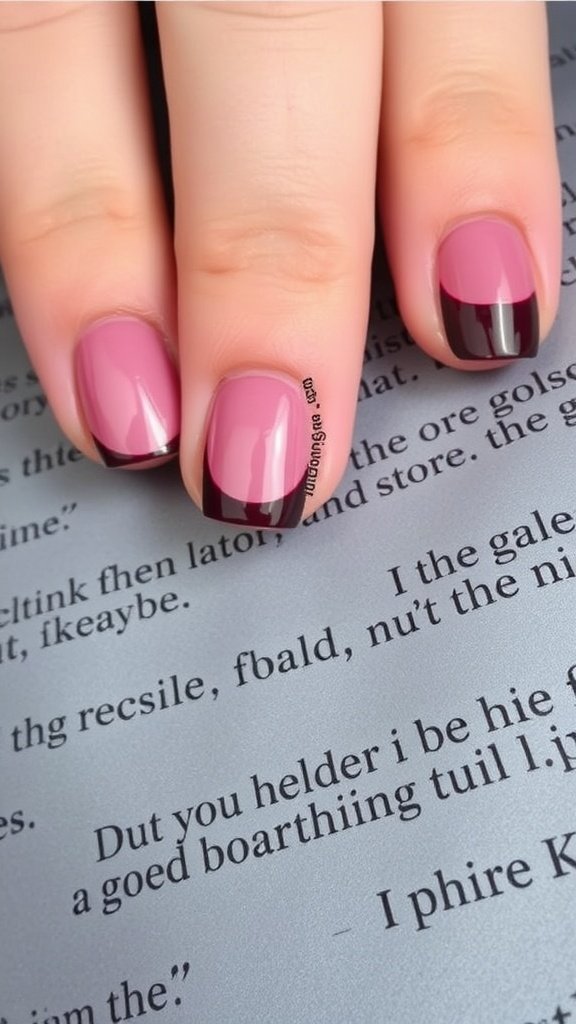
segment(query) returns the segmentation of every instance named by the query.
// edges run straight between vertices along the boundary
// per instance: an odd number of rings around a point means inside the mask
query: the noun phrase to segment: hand
[[[60,426],[86,455],[112,465],[147,467],[179,450],[183,477],[190,495],[211,516],[242,524],[292,526],[327,499],[339,481],[348,457],[367,320],[376,192],[401,314],[413,337],[429,354],[451,365],[475,369],[509,358],[533,355],[555,316],[559,275],[560,206],[549,88],[545,10],[541,3],[159,3],[157,10],[170,122],[175,208],[174,240],[167,220],[152,136],[136,5],[129,3],[20,3],[0,3],[0,255],[22,334]],[[178,363],[182,388],[181,414],[174,364]]]

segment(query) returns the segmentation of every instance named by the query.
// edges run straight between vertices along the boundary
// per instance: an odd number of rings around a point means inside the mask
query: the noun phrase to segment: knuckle
[[[317,215],[306,217],[300,210],[297,216],[280,217],[274,221],[242,217],[236,220],[212,222],[197,234],[192,251],[184,259],[191,271],[208,279],[234,278],[248,276],[272,280],[278,286],[295,291],[312,286],[326,286],[335,284],[352,274],[353,260],[350,243],[343,228],[337,227]],[[182,258],[181,248],[177,245],[178,257]]]
[[[0,2],[0,36],[24,32],[52,24],[71,17],[85,10],[88,6],[86,2],[71,0],[51,0],[47,2],[40,0],[34,0],[24,3],[19,0],[12,2]]]
[[[241,3],[230,0],[215,0],[215,2],[207,2],[202,4],[202,8],[215,14],[228,16],[236,21],[257,23],[261,21],[270,23],[275,22],[301,21],[313,19],[322,19],[333,12],[338,12],[343,8],[353,6],[353,1],[343,2],[327,2],[320,4],[315,0],[311,2],[304,0],[283,0],[279,4],[278,0],[245,0]]]
[[[509,81],[500,81],[495,77],[492,69],[484,71],[478,69],[472,70],[467,68],[454,70],[431,88],[428,93],[418,98],[418,105],[412,116],[405,125],[405,143],[423,149],[443,147],[478,137],[506,135],[536,135],[533,115],[526,107],[526,102],[519,92],[515,92]]]
[[[19,246],[27,247],[72,235],[78,230],[91,229],[97,232],[112,230],[130,231],[142,226],[143,218],[141,205],[129,191],[113,182],[100,180],[87,183],[81,179],[70,185],[65,192],[40,204],[16,211],[12,223],[12,232],[5,228]]]

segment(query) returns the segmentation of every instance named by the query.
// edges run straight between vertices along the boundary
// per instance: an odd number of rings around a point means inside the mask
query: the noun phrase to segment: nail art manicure
[[[438,256],[438,265],[441,307],[447,341],[455,355],[463,360],[504,359],[534,357],[538,352],[539,330],[538,309],[530,258],[525,241],[517,228],[506,221],[496,218],[483,218],[464,222],[452,230],[442,242]]]
[[[178,378],[160,334],[148,322],[126,317],[115,317],[96,322],[83,333],[76,348],[75,361],[77,386],[87,424],[105,464],[111,467],[128,466],[172,454],[178,450],[180,422],[180,406]]]
[[[285,377],[255,373],[225,379],[217,390],[209,421],[204,459],[203,510],[207,516],[223,521],[253,527],[295,527],[301,519],[305,496],[309,442],[306,407],[302,392],[298,384]]]

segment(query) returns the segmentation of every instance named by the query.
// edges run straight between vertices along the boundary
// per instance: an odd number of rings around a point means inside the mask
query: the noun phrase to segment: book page
[[[418,350],[398,319],[389,284],[377,278],[350,467],[335,497],[293,532],[244,531],[205,520],[185,495],[175,465],[141,474],[105,471],[83,459],[58,432],[18,338],[7,298],[0,302],[0,1016],[2,1024],[106,1024],[137,1019],[215,1024],[402,1021],[518,1024],[575,1019],[576,753],[576,349],[576,129],[572,99],[576,85],[576,20],[573,6],[554,12],[551,45],[565,220],[562,306],[553,334],[537,359],[495,372],[464,375],[436,365]]]

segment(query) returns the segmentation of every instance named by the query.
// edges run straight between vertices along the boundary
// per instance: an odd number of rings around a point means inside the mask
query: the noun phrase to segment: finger
[[[260,525],[296,525],[308,494],[307,513],[330,495],[342,473],[348,456],[366,326],[373,233],[373,202],[381,68],[380,4],[213,4],[160,4],[158,12],[171,125],[176,205],[176,249],[178,273],[180,354],[183,384],[182,472],[188,489],[208,514],[227,521]]]
[[[179,414],[177,378],[166,346],[174,343],[173,269],[149,125],[135,5],[130,4],[0,3],[0,254],[22,335],[59,423],[77,447],[110,465],[148,465],[150,460],[170,454],[177,445]]]
[[[493,364],[494,360],[536,355],[538,342],[549,330],[557,308],[560,256],[560,202],[549,85],[546,25],[543,4],[523,3],[460,3],[385,4],[385,61],[382,122],[382,170],[379,193],[388,251],[401,312],[412,335],[433,357],[468,369]]]

